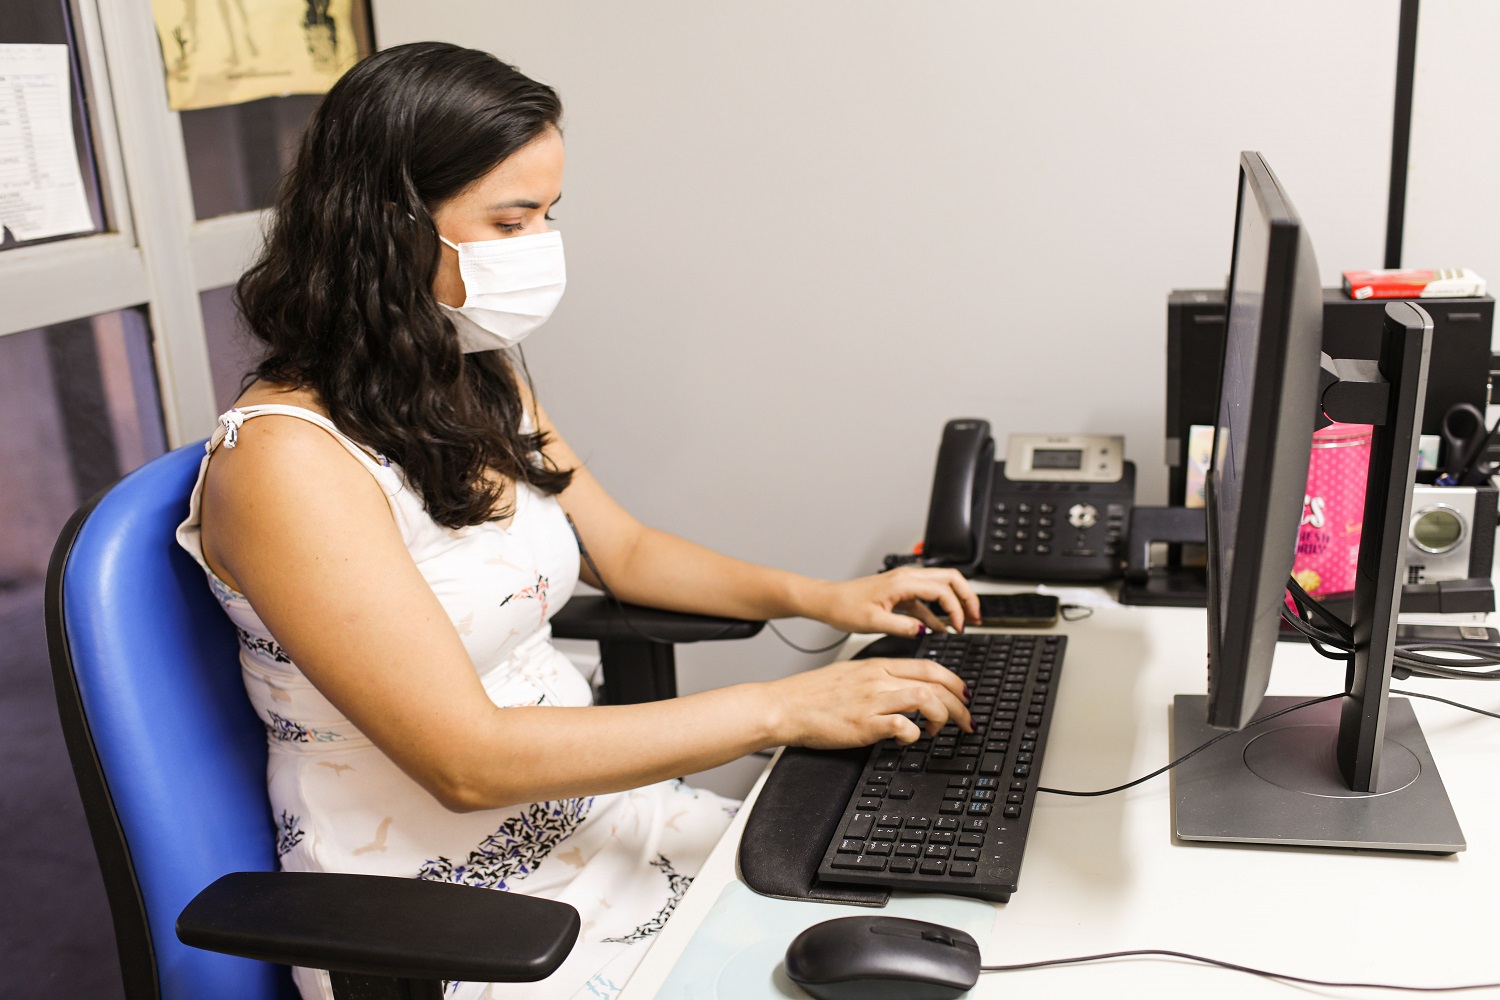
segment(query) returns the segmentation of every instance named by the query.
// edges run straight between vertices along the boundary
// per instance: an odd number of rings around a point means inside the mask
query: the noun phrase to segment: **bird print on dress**
[[[310,728],[284,717],[273,711],[268,711],[269,721],[264,723],[269,736],[275,741],[298,743],[331,742],[342,741],[346,737],[336,732]]]
[[[537,572],[535,583],[511,594],[500,602],[499,607],[504,607],[512,601],[535,600],[539,603],[540,609],[539,621],[544,624],[547,618],[549,581],[547,576]]]
[[[629,944],[650,938],[660,931],[691,884],[693,879],[676,871],[670,860],[663,855],[658,855],[657,860],[650,862],[651,866],[657,869],[667,878],[670,896],[660,911],[652,918],[638,927],[629,934],[619,937],[604,938],[603,942]]]
[[[530,803],[520,815],[508,817],[496,832],[487,837],[459,864],[441,856],[425,863],[417,874],[418,878],[506,890],[509,881],[529,875],[585,820],[594,797],[586,797]]]
[[[387,848],[386,842],[389,829],[392,822],[392,817],[385,817],[379,825],[376,831],[374,840],[370,843],[358,848],[353,849],[352,854],[359,855],[375,852],[385,852]]]
[[[279,818],[276,850],[278,858],[283,857],[305,838],[305,831],[300,828],[300,816],[289,815],[287,811],[283,810]]]

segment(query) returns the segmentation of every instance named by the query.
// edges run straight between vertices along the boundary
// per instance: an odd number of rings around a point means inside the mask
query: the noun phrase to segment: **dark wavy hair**
[[[524,410],[515,370],[500,350],[465,355],[432,290],[442,251],[430,212],[560,122],[562,109],[556,93],[487,53],[443,43],[415,43],[380,51],[356,65],[332,87],[307,128],[295,163],[281,185],[260,257],[238,282],[235,300],[249,330],[267,349],[251,377],[316,392],[334,423],[346,434],[397,463],[435,521],[453,529],[509,515],[501,480],[527,483],[549,496],[566,488],[573,472],[533,459],[546,442],[544,434],[521,432]]]

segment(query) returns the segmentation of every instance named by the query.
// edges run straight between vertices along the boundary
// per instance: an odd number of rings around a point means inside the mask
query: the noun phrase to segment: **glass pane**
[[[278,180],[293,161],[301,133],[321,100],[321,95],[291,95],[233,105],[180,112],[196,218],[205,219],[229,213],[257,210],[271,205]]]
[[[215,394],[220,412],[227,411],[239,394],[243,378],[259,361],[262,344],[245,330],[232,301],[233,287],[228,286],[202,292],[200,298]]]
[[[33,114],[70,112],[73,152],[83,190],[72,189],[72,203],[81,195],[87,211],[56,234],[24,238],[12,231],[15,221],[0,230],[0,250],[103,231],[106,225],[95,158],[72,13],[67,0],[3,0],[0,4],[0,45],[67,45],[66,80],[69,101],[59,100],[62,96],[6,74],[4,65],[0,63],[0,217],[12,218],[24,202],[33,208],[39,185],[55,190],[59,164],[47,164],[45,122],[31,119]],[[41,221],[28,211],[27,225],[35,226]]]
[[[273,202],[277,182],[293,160],[303,130],[323,97],[295,94],[223,106],[181,111],[180,115],[196,218],[202,220],[225,214],[263,209]],[[358,0],[351,6],[354,20],[352,27],[361,57],[374,50],[367,2]],[[315,45],[315,3],[309,2],[308,45]]]
[[[124,472],[163,452],[165,441],[145,312],[129,310],[0,337],[0,526],[0,751],[0,843],[21,863],[10,866],[7,898],[30,901],[24,911],[12,906],[0,921],[7,959],[0,968],[0,996],[32,996],[42,983],[48,996],[123,998],[108,904],[58,722],[43,625],[43,580],[53,542],[74,509]]]

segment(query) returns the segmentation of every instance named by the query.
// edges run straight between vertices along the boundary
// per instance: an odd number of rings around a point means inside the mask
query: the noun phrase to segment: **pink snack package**
[[[1314,433],[1308,477],[1292,575],[1309,594],[1320,597],[1354,590],[1371,444],[1371,426],[1335,423]]]

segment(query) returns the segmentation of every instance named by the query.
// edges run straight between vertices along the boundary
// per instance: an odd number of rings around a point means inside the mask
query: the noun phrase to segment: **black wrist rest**
[[[601,641],[653,641],[666,644],[749,638],[763,630],[764,622],[681,613],[616,602],[602,595],[586,595],[572,597],[550,620],[555,638]]]
[[[889,901],[890,890],[825,882],[816,876],[825,850],[834,833],[870,753],[866,747],[835,751],[786,747],[763,785],[747,820],[738,851],[739,875],[757,893],[778,898],[883,907]],[[887,657],[909,658],[915,654],[919,641],[887,636],[862,649],[854,658]]]

